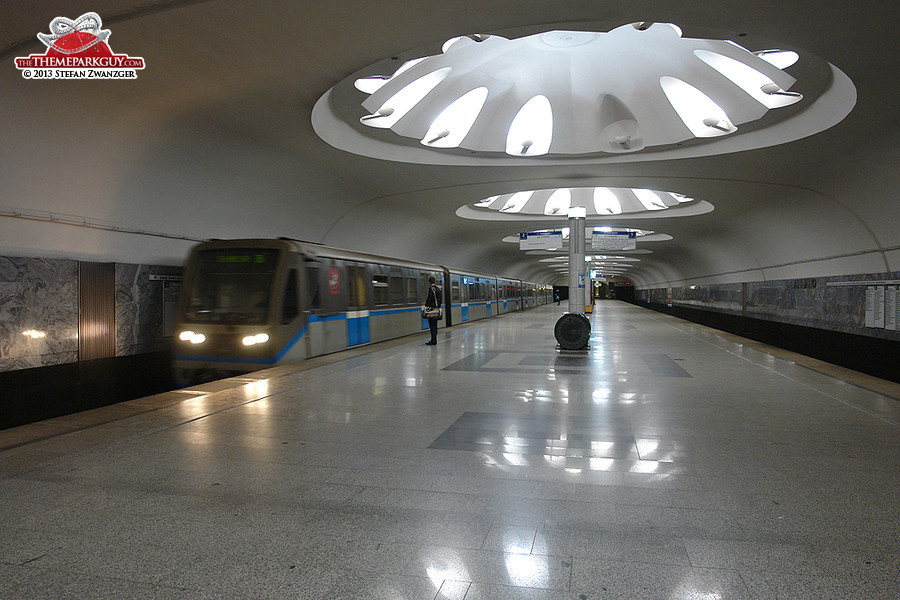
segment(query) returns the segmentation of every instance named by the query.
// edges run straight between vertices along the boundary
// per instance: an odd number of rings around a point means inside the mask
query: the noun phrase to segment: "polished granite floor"
[[[441,331],[437,347],[423,346],[427,334],[0,432],[0,599],[345,599],[349,600],[896,599],[900,593],[900,387],[790,355],[633,306],[607,300],[593,310],[591,346],[586,353],[556,351],[552,328],[561,310],[557,305]]]

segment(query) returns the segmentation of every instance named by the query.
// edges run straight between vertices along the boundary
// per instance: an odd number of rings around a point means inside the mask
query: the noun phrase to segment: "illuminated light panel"
[[[544,209],[544,215],[567,215],[571,202],[571,191],[567,188],[560,188],[553,192],[546,202]]]
[[[753,53],[761,59],[778,68],[783,70],[795,64],[799,59],[799,55],[793,51],[785,51],[775,49],[771,50],[766,50]]]
[[[360,121],[365,125],[377,128],[390,128],[402,118],[444,79],[450,74],[450,67],[445,67],[432,72],[417,79],[403,88],[386,101],[378,110],[371,114],[361,117]]]
[[[700,49],[693,51],[697,57],[727,78],[758,102],[769,109],[777,108],[791,105],[803,99],[801,94],[786,92],[779,87],[773,80],[757,70],[737,60],[715,53]]]
[[[510,126],[506,142],[506,153],[513,156],[537,156],[546,154],[549,150],[552,139],[553,129],[553,122],[552,109],[549,101],[546,96],[538,95],[527,101],[517,113]]]
[[[360,91],[371,95],[376,92],[382,87],[412,67],[426,59],[428,57],[422,57],[410,60],[406,62],[390,77],[384,76],[376,76],[357,79],[354,83],[354,87]]]
[[[608,187],[596,187],[593,193],[593,202],[595,211],[598,215],[609,214],[622,214],[621,203],[614,193]]]
[[[524,192],[517,192],[511,196],[500,210],[501,212],[508,213],[519,213],[534,193],[533,191],[526,191]]]
[[[488,95],[488,88],[480,87],[466,93],[448,106],[435,120],[431,125],[421,141],[422,144],[433,147],[446,148],[457,148],[469,132],[483,107]]]
[[[716,137],[730,134],[737,131],[737,127],[730,121],[723,109],[699,89],[679,79],[669,76],[665,76],[660,79],[660,84],[670,104],[684,124],[695,137],[702,138]]]
[[[644,207],[648,210],[665,210],[667,207],[658,194],[652,190],[644,189],[634,189],[633,191],[635,195]]]
[[[495,195],[474,204],[474,206],[479,207],[488,207],[500,197],[499,195]]]

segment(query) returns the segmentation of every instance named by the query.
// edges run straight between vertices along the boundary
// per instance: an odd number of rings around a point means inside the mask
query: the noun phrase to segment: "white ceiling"
[[[672,235],[673,240],[649,244],[629,276],[641,287],[900,270],[900,202],[898,198],[898,120],[893,116],[900,87],[895,31],[899,22],[897,3],[833,1],[817,7],[798,1],[718,0],[714,2],[595,1],[511,2],[490,0],[297,2],[56,0],[4,0],[0,14],[0,255],[179,264],[191,242],[184,239],[287,236],[342,247],[549,282],[558,277],[552,265],[501,240],[518,232],[524,224],[462,219],[455,214],[460,205],[523,189],[605,186],[670,190],[713,203],[715,211],[691,217],[617,222]],[[823,133],[777,146],[717,156],[646,162],[468,166],[412,164],[379,160],[337,150],[317,137],[311,123],[312,107],[325,92],[350,75],[378,61],[431,45],[437,52],[444,41],[458,35],[587,23],[613,27],[637,21],[674,22],[690,36],[692,28],[744,32],[813,54],[843,70],[856,86],[858,101],[849,116]],[[57,16],[75,18],[90,10],[101,14],[113,51],[143,57],[147,65],[135,81],[38,81],[22,79],[13,58],[45,50],[36,37]]]

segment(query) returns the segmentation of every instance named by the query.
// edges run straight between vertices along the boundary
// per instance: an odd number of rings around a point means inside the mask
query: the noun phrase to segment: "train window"
[[[417,304],[417,290],[416,281],[414,277],[407,277],[405,280],[405,284],[406,288],[405,292],[406,302],[408,304]]]
[[[403,278],[399,276],[391,276],[389,282],[390,301],[392,305],[402,305],[404,302],[404,295]]]
[[[366,291],[365,268],[358,266],[348,266],[348,305],[351,307],[362,307],[367,306]]]
[[[475,300],[477,297],[476,283],[472,283],[468,284],[467,297],[468,300]]]
[[[243,324],[248,323],[265,323],[268,318],[267,310],[276,267],[280,254],[279,250],[254,248],[244,249],[228,249],[201,250],[193,266],[194,272],[188,293],[188,307],[185,317],[191,323],[206,322]]]
[[[282,323],[285,324],[292,322],[299,314],[298,281],[298,273],[296,268],[289,271],[282,307]]]
[[[372,279],[373,289],[373,298],[375,306],[381,306],[389,304],[388,281],[388,275],[374,275]]]
[[[317,267],[306,267],[306,299],[309,309],[314,310],[321,309],[321,302],[319,278],[320,274],[320,269]]]
[[[459,302],[460,298],[460,285],[458,279],[451,282],[451,300]]]

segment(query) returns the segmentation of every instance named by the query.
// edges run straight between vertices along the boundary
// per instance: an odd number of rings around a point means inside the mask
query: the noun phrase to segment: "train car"
[[[451,318],[451,325],[496,316],[496,300],[497,288],[496,277],[488,275],[454,270],[449,270],[445,296],[446,303],[450,310]]]
[[[507,278],[497,278],[498,288],[498,314],[503,314],[523,309],[520,296],[521,294],[521,281]]]
[[[430,276],[444,284],[444,318],[438,326],[444,327],[524,308],[520,300],[522,282],[448,269],[440,265],[387,258],[286,239],[246,239],[206,241],[193,248],[186,262],[182,292],[177,309],[174,359],[175,377],[181,382],[247,372],[428,330],[427,322],[420,316]],[[516,291],[516,298],[500,299],[502,284]]]

